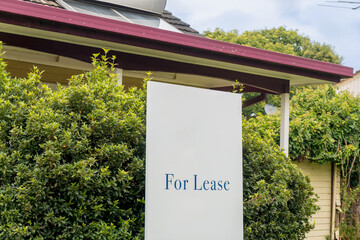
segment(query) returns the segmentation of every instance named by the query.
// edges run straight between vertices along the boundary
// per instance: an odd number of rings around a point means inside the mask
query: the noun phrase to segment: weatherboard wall
[[[325,240],[326,236],[330,236],[331,230],[332,190],[332,169],[331,164],[322,164],[310,163],[309,161],[305,161],[300,163],[296,163],[305,174],[309,175],[311,181],[311,185],[313,186],[316,193],[319,197],[317,204],[320,208],[320,209],[313,217],[311,222],[315,223],[315,228],[310,231],[306,236],[306,240]],[[336,177],[336,188],[337,190],[336,195],[336,199],[339,199],[340,196],[338,191],[340,183],[340,179]]]

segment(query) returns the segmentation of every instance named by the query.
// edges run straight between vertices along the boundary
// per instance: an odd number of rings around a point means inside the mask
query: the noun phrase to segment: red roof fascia
[[[105,18],[98,17],[70,11],[17,0],[1,0],[0,8],[0,12],[4,12],[17,15],[61,23],[78,27],[104,31],[118,35],[118,34],[131,36],[143,39],[156,41],[172,45],[206,51],[214,53],[230,55],[232,57],[238,57],[287,66],[307,70],[321,72],[336,75],[343,77],[353,77],[353,69],[349,67],[289,55],[225,42],[179,33],[123,22]]]

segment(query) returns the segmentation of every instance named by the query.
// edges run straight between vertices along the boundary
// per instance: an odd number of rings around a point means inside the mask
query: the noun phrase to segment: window
[[[182,32],[177,29],[171,25],[166,22],[158,16],[151,14],[144,13],[137,11],[133,11],[129,10],[119,7],[109,7],[109,6],[92,3],[75,0],[58,0],[59,4],[61,4],[65,9],[91,15],[127,22],[141,25],[156,28],[177,32]]]

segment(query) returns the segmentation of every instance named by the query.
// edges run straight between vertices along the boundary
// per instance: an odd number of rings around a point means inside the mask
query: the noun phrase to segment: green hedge
[[[95,70],[72,78],[69,87],[59,87],[59,91],[52,91],[44,85],[40,86],[40,73],[36,68],[25,79],[13,78],[5,71],[6,64],[1,60],[0,71],[0,223],[0,239],[136,239],[142,230],[144,206],[143,202],[144,180],[145,109],[144,104],[145,92],[136,88],[125,92],[122,86],[117,85],[115,75],[109,73],[105,61],[94,61]]]
[[[310,231],[313,227],[310,217],[319,209],[316,204],[317,198],[310,183],[310,178],[304,175],[298,167],[294,164],[280,151],[278,146],[273,140],[273,134],[272,127],[277,127],[275,122],[262,123],[256,119],[244,120],[243,129],[244,193],[244,221],[245,239],[261,240],[276,239],[305,239],[305,233]]]
[[[144,203],[145,103],[146,90],[136,89],[124,90],[122,86],[118,86],[116,76],[109,71],[113,65],[105,62],[109,60],[105,57],[94,56],[101,59],[94,59],[94,70],[71,78],[69,87],[61,87],[55,92],[40,83],[41,73],[36,69],[25,78],[13,78],[5,71],[6,63],[0,59],[0,239],[143,239]],[[302,239],[311,226],[309,218],[316,210],[314,194],[308,180],[278,149],[269,138],[260,137],[253,122],[244,121],[244,205],[245,239]]]

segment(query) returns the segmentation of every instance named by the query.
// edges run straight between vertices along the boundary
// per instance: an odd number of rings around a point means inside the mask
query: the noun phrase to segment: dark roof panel
[[[180,19],[176,17],[170,12],[164,9],[164,13],[159,17],[165,21],[182,32],[188,34],[199,36],[201,36],[198,31],[190,27],[190,25],[184,22]],[[55,1],[57,0],[22,0],[24,1],[31,2],[43,5],[60,8],[64,8]]]
[[[186,33],[194,35],[200,36],[199,32],[194,29],[190,27],[190,25],[184,22],[180,19],[176,17],[169,11],[165,10],[163,14],[161,16],[162,19],[178,29],[183,32]]]

